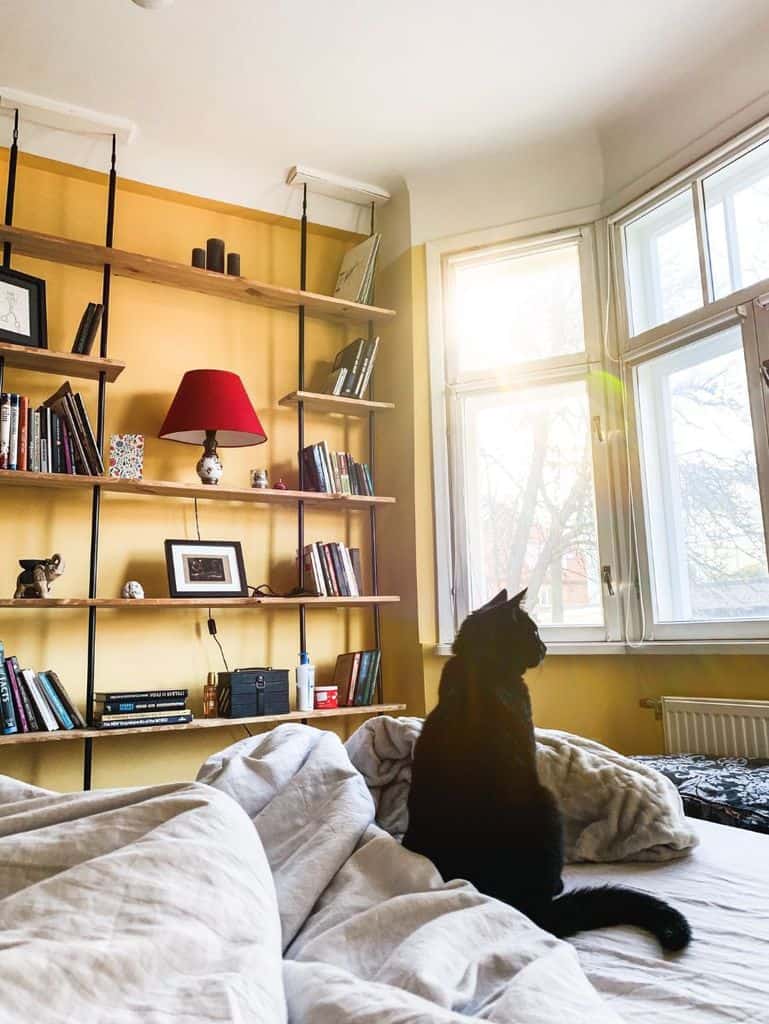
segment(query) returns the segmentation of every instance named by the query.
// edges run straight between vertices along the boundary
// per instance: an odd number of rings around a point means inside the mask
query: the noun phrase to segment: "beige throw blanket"
[[[564,816],[567,862],[666,861],[687,855],[697,844],[696,834],[684,815],[681,798],[673,784],[655,770],[591,740],[564,732],[536,729],[538,769],[541,781],[555,795]],[[384,716],[369,720],[351,736],[346,745],[349,758],[365,778],[376,804],[378,825],[399,838],[405,833],[408,821],[407,802],[414,746],[422,728],[421,718],[392,718]]]

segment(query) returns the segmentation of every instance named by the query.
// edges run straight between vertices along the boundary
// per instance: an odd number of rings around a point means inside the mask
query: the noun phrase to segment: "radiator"
[[[763,701],[661,697],[661,703],[666,753],[696,753],[716,756],[769,757],[769,701]]]

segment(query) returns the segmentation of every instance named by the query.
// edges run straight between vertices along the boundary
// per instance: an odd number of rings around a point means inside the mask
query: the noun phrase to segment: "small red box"
[[[334,709],[338,707],[338,688],[336,685],[320,686],[316,685],[314,691],[314,709],[321,710]]]

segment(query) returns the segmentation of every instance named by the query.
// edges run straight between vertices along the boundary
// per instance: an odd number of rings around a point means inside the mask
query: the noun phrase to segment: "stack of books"
[[[362,398],[368,388],[374,366],[379,345],[379,336],[373,339],[357,338],[336,354],[332,370],[326,381],[325,393],[354,398]]]
[[[374,276],[377,257],[382,235],[377,233],[371,235],[345,254],[340,268],[334,293],[335,297],[359,303],[370,304],[373,298]]]
[[[377,649],[362,651],[350,652],[338,656],[336,664],[333,683],[338,687],[338,700],[340,706],[370,706],[374,700],[376,689],[376,683],[381,660],[381,651]]]
[[[104,471],[103,463],[81,394],[73,392],[69,382],[65,382],[40,408],[32,409],[27,396],[11,393],[0,394],[0,469],[76,475],[102,475]]]
[[[72,354],[90,355],[96,335],[104,310],[103,304],[90,302],[87,306],[80,321],[72,347]]]
[[[4,735],[42,731],[71,730],[86,727],[86,722],[62,685],[56,673],[50,669],[40,672],[21,668],[15,656],[6,657],[4,644],[0,641],[0,724]]]
[[[304,474],[304,489],[325,493],[374,496],[373,482],[368,464],[356,462],[349,452],[335,452],[329,450],[327,443],[323,441],[303,448],[302,459]]]
[[[304,561],[305,587],[320,596],[337,597],[359,597],[362,591],[360,550],[356,548],[348,549],[344,544],[337,542],[329,543],[315,542],[305,546],[303,553]]]
[[[192,712],[187,708],[186,702],[188,695],[188,689],[160,689],[156,690],[107,692],[95,693],[94,716],[94,723],[97,728],[108,730],[117,730],[123,728],[129,728],[187,724],[193,720]]]

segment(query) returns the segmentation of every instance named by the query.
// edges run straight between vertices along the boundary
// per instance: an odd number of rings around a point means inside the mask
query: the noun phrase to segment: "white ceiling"
[[[177,0],[168,10],[146,11],[127,0],[0,0],[0,78],[3,84],[135,120],[140,130],[135,175],[168,184],[168,163],[176,164],[178,188],[195,172],[226,176],[228,166],[244,177],[279,179],[291,164],[298,162],[385,184],[431,168],[584,129],[609,129],[656,93],[663,93],[769,19],[766,0],[475,0],[471,2],[415,0],[293,0]]]

